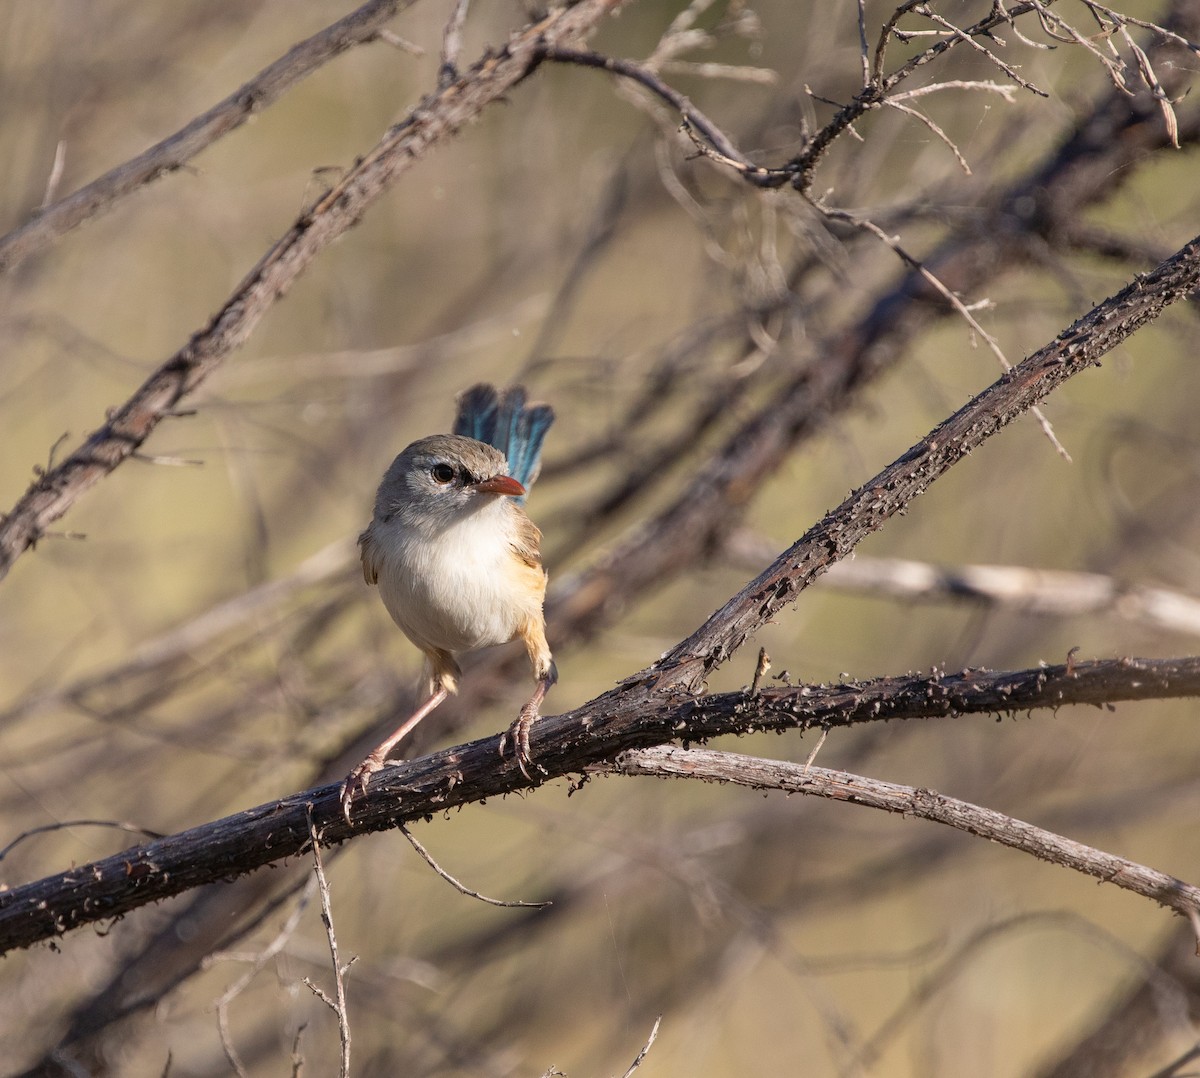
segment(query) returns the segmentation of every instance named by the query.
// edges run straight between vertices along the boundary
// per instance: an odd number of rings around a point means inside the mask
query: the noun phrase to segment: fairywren
[[[501,753],[511,738],[517,762],[528,778],[529,729],[558,674],[546,639],[543,606],[547,577],[540,560],[540,531],[523,510],[524,497],[539,473],[541,444],[555,414],[544,403],[527,406],[525,390],[517,385],[502,391],[482,383],[461,394],[453,434],[425,437],[404,448],[387,470],[378,489],[372,521],[358,539],[365,582],[376,585],[392,620],[424,654],[429,696],[420,707],[348,775],[340,797],[347,820],[356,792],[365,791],[371,775],[383,767],[389,753],[418,723],[456,690],[461,671],[455,655],[521,638],[528,653],[537,687],[501,743]]]

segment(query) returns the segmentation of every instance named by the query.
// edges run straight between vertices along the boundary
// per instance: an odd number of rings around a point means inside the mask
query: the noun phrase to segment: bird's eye
[[[448,484],[455,478],[455,471],[451,466],[445,463],[439,463],[434,465],[431,471],[431,475],[436,482],[443,485]]]

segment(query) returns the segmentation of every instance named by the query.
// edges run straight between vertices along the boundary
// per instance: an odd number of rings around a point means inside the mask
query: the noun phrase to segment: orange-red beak
[[[498,475],[472,484],[475,490],[486,493],[521,497],[526,494],[526,489],[522,484],[512,477],[503,475]]]

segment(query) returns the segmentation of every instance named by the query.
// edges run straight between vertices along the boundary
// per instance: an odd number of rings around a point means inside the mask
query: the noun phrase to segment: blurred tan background
[[[405,698],[417,675],[416,655],[362,581],[352,549],[384,467],[413,438],[448,429],[455,394],[476,380],[521,381],[559,412],[529,512],[543,526],[552,590],[620,544],[712,463],[709,454],[893,288],[904,267],[877,239],[830,226],[791,191],[756,192],[708,162],[598,71],[544,67],[477,123],[420,161],[347,237],[325,252],[191,403],[197,414],[164,422],[147,451],[183,464],[131,460],[78,503],[53,537],[19,560],[0,593],[0,846],[27,829],[68,820],[111,820],[168,833],[304,788]],[[416,833],[448,871],[490,896],[557,900],[546,913],[491,908],[453,892],[393,833],[353,841],[328,864],[342,956],[360,956],[348,977],[356,1075],[620,1075],[664,1015],[642,1075],[1034,1075],[1067,1053],[1180,927],[1168,913],[1118,890],[928,824],[836,805],[679,784],[596,778],[568,799],[565,783],[435,820]],[[308,201],[434,85],[446,6],[420,3],[392,24],[423,56],[378,43],[349,50],[201,156],[0,278],[0,507],[13,504],[61,436],[67,452],[209,317]],[[229,1074],[219,1023],[250,1075],[336,1073],[337,1024],[302,981],[330,982],[324,933],[314,901],[240,995],[217,1004],[289,922],[308,863],[260,872],[251,889],[212,889],[209,920],[189,915],[191,895],[4,961],[0,1053],[4,1073]],[[1200,588],[1195,316],[1174,310],[1050,400],[1046,413],[1075,462],[1067,465],[1028,418],[993,440],[863,546],[862,555],[1087,571],[1194,595]],[[40,205],[61,142],[59,198],[181,126],[350,6],[241,0],[163,5],[65,1],[7,6],[0,16],[0,231],[18,226]],[[1195,705],[1182,702],[901,725],[830,736],[819,762],[976,801],[1195,882],[1200,878]],[[851,392],[748,496],[738,538],[597,619],[590,637],[556,649],[561,678],[545,711],[569,709],[654,661],[819,517],[998,375],[997,361],[959,318],[940,318],[907,344],[897,365]],[[952,89],[918,100],[969,160],[971,176],[927,126],[894,110],[867,116],[820,167],[814,191],[873,218],[921,257],[980,220],[990,192],[1038,167],[1113,85],[1094,55],[1049,37],[1032,21],[993,47],[1050,97]],[[1054,619],[972,601],[899,602],[821,584],[755,640],[797,681],[979,665],[1000,669],[1065,658],[1194,654],[1195,636],[1109,613]],[[848,101],[861,80],[855,5],[768,2],[700,12],[713,44],[684,58],[754,69],[738,78],[663,71],[749,153],[768,164],[788,159],[834,110],[811,96]],[[1124,242],[1124,259],[1087,244],[1046,248],[965,299],[1014,362],[1200,230],[1189,100],[1182,101],[1183,148],[1147,153],[1105,200],[1080,208],[1080,226]],[[0,882],[9,887],[122,849],[130,834],[84,825],[31,837],[0,859]],[[1146,1051],[1105,1073],[1151,1074],[1196,1043],[1195,999],[1164,977]],[[527,694],[524,671],[499,700],[463,702],[426,724],[424,749],[499,731]],[[683,5],[640,2],[601,29],[597,49],[643,58]],[[518,5],[476,5],[466,23],[464,62],[525,21]],[[1006,81],[1001,70],[963,48],[916,80]],[[760,736],[721,747],[803,761],[814,738]],[[1133,26],[1150,59],[1184,80],[1199,62]],[[746,685],[755,660],[747,648],[709,686]],[[606,511],[596,507],[662,453],[634,497]],[[1081,3],[1054,8],[1090,34],[1098,25]],[[701,432],[689,433],[709,397],[728,400]],[[991,9],[981,2],[943,12],[963,26]],[[1136,2],[1122,11],[1162,21],[1168,6]],[[893,8],[867,4],[870,41]],[[892,44],[888,67],[929,43]]]

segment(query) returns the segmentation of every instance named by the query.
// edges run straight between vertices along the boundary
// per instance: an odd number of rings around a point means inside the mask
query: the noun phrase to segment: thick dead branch
[[[642,686],[623,686],[574,711],[538,722],[534,727],[536,759],[550,778],[580,773],[627,750],[678,740],[691,743],[730,733],[848,725],[897,719],[1004,713],[1067,705],[1200,695],[1200,657],[1174,660],[1119,660],[1061,665],[1007,673],[965,671],[957,675],[882,679],[850,685],[776,688],[676,700]],[[287,797],[0,894],[0,954],[60,935],[86,924],[112,920],[148,903],[303,853],[311,846],[310,818],[326,843],[338,843],[359,832],[388,829],[460,806],[529,787],[517,764],[499,757],[499,735],[397,765],[379,772],[356,807],[354,824],[347,824],[340,811],[340,782]]]

